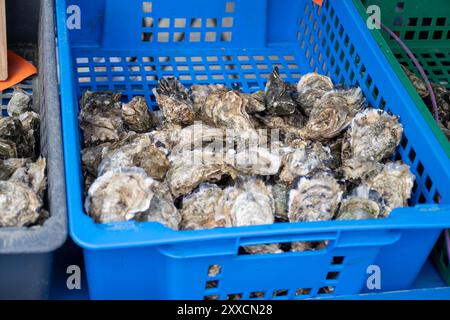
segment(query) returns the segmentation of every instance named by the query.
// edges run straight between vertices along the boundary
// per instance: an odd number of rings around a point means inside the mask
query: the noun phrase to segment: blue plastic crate
[[[266,299],[306,298],[324,295],[341,295],[371,292],[366,286],[368,265],[379,265],[382,273],[381,283],[383,291],[405,289],[412,284],[442,229],[450,226],[450,162],[374,40],[351,0],[325,1],[322,9],[309,0],[155,0],[151,1],[95,0],[57,0],[58,38],[61,81],[62,112],[68,206],[72,238],[83,247],[90,295],[94,299],[110,298],[201,299],[206,297],[225,299],[234,294],[240,294],[243,299],[251,298],[263,292]],[[143,223],[129,222],[104,225],[96,224],[83,212],[82,177],[80,158],[80,132],[77,119],[79,98],[85,90],[113,90],[122,92],[127,101],[136,95],[145,95],[153,109],[157,106],[151,92],[161,77],[171,75],[179,77],[184,84],[209,83],[239,84],[246,92],[263,89],[274,66],[278,66],[285,81],[296,82],[304,72],[315,71],[331,76],[335,82],[361,86],[370,103],[400,116],[406,130],[396,156],[410,165],[417,178],[410,207],[395,210],[390,218],[371,221],[341,221],[283,224],[195,231],[173,231],[157,223]],[[246,245],[317,240],[329,240],[329,246],[322,251],[271,255],[238,255],[239,247]],[[81,29],[66,30],[67,15],[69,5],[77,5],[81,13]],[[209,266],[217,265],[221,272],[212,278],[208,276]],[[206,288],[208,281],[215,281],[216,288]],[[334,287],[331,292],[323,287]]]

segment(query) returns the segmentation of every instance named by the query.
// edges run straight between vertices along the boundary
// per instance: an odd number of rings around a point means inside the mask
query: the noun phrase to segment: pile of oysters
[[[27,227],[41,225],[48,216],[48,212],[43,208],[43,200],[47,182],[45,173],[46,169],[46,160],[39,156],[39,138],[40,116],[31,109],[32,97],[20,87],[16,87],[7,106],[7,117],[0,117],[0,227]]]
[[[441,85],[432,84],[432,88],[435,95],[438,108],[439,121],[438,124],[439,126],[450,141],[450,91],[445,87]],[[431,113],[433,111],[433,107],[431,97],[426,85],[424,81],[420,79],[417,75],[410,71],[409,69],[402,65],[404,71],[416,90],[427,106]]]
[[[156,221],[176,230],[192,230],[239,226],[264,225],[280,222],[368,219],[387,217],[393,209],[408,205],[415,178],[406,164],[390,161],[401,139],[403,130],[398,118],[380,110],[367,108],[365,99],[360,88],[346,88],[334,85],[328,77],[314,73],[304,75],[297,84],[288,84],[281,79],[279,71],[275,68],[264,91],[249,94],[220,84],[194,85],[187,90],[176,78],[162,78],[153,92],[160,111],[150,112],[144,97],[135,97],[128,103],[121,103],[121,95],[111,92],[87,92],[81,97],[79,121],[85,137],[82,155],[86,192],[85,211],[99,223],[133,220],[140,221]],[[260,252],[277,252],[279,247],[267,245],[252,248]]]

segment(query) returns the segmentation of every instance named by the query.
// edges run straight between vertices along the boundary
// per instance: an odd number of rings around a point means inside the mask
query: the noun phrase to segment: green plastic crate
[[[355,3],[364,19],[369,19],[365,9],[372,5],[378,5],[381,10],[381,21],[404,41],[420,62],[431,82],[442,85],[450,89],[450,0],[354,0]],[[398,43],[386,31],[373,30],[372,34],[377,41],[399,77],[415,100],[416,104],[449,157],[450,164],[450,143],[446,137],[439,128],[425,104],[413,87],[400,65],[404,65],[421,77],[416,67]],[[433,258],[446,282],[450,285],[450,264],[444,235],[442,235],[433,252]]]

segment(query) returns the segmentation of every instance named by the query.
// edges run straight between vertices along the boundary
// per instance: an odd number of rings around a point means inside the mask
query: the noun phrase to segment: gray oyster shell
[[[0,159],[4,159],[15,158],[18,156],[17,148],[15,143],[11,141],[6,139],[0,138]]]
[[[293,113],[296,109],[296,103],[292,97],[294,92],[291,87],[281,79],[278,68],[275,67],[270,78],[266,85],[265,92],[265,98],[266,110],[268,114],[275,115],[289,115]]]
[[[316,73],[309,73],[301,77],[297,85],[297,101],[300,105],[305,114],[309,116],[316,102],[324,95],[329,91],[333,90],[333,84],[330,78]]]
[[[109,142],[114,142],[119,140],[121,134],[124,130],[124,126],[122,116],[120,99],[121,95],[108,92],[93,92],[87,91],[80,100],[81,109],[79,116],[80,127],[83,130],[85,146],[91,146]]]
[[[122,114],[123,120],[128,129],[135,132],[139,133],[143,133],[147,132],[152,128],[153,124],[152,117],[147,104],[145,97],[136,96],[128,103],[122,105]]]
[[[333,219],[341,201],[343,193],[342,188],[332,176],[326,173],[319,173],[310,178],[303,177],[298,182],[297,187],[291,190],[289,194],[288,214],[290,222],[321,221]]]
[[[0,181],[0,227],[19,227],[30,226],[36,223],[40,216],[40,211],[42,206],[42,202],[40,198],[33,190],[23,183],[15,181]]]
[[[83,172],[88,174],[94,177],[98,177],[98,168],[102,160],[102,156],[103,150],[111,145],[111,143],[105,143],[100,145],[84,148],[81,152],[82,164],[83,168]]]
[[[304,143],[298,142],[293,150],[283,157],[283,168],[280,175],[281,180],[290,185],[298,177],[304,177],[313,174],[318,171],[327,170],[327,163],[331,161],[332,157],[329,148],[324,147],[321,143],[317,142],[313,143],[304,141]]]
[[[277,181],[272,187],[272,192],[274,200],[275,214],[275,221],[280,222],[289,222],[288,211],[288,198],[290,187],[286,184],[281,181]]]
[[[28,163],[30,162],[30,160],[25,158],[8,158],[10,159],[0,160],[0,180],[8,180],[16,170],[24,166]]]
[[[315,104],[312,110],[308,121],[302,130],[302,137],[306,139],[322,141],[338,137],[349,125],[354,117],[362,108],[365,102],[365,99],[360,88],[352,88],[354,89],[345,90],[331,91],[323,95]]]
[[[225,135],[225,131],[222,129],[216,128],[203,124],[200,122],[196,122],[192,125],[184,128],[178,132],[177,137],[177,143],[172,148],[171,153],[172,155],[186,151],[190,151],[196,149],[207,149],[212,151],[223,152],[223,150],[226,146]]]
[[[224,194],[220,202],[220,213],[222,216],[231,217],[232,225],[237,227],[242,226],[261,225],[274,224],[274,200],[270,188],[263,183],[260,179],[248,177],[242,178],[239,177],[235,186],[224,189]],[[279,244],[273,244],[271,245],[263,245],[249,246],[243,247],[249,254],[280,253]]]
[[[390,162],[384,165],[383,170],[378,174],[367,181],[367,185],[372,189],[378,192],[383,198],[385,205],[385,210],[383,211],[382,216],[387,217],[393,209],[407,206],[412,193],[415,177],[411,172],[409,166],[399,161],[397,162]]]
[[[383,205],[381,197],[377,192],[364,185],[361,185],[354,190],[353,194],[343,199],[337,216],[337,220],[358,220],[375,219],[381,216],[383,212]]]
[[[252,94],[240,93],[239,94],[242,98],[244,100],[245,110],[248,114],[256,113],[258,112],[262,112],[266,110],[265,101],[265,92],[263,91],[259,91]]]
[[[189,95],[192,101],[194,106],[194,110],[197,116],[200,116],[201,111],[202,111],[207,100],[210,95],[220,93],[224,93],[230,91],[225,85],[219,84],[213,84],[209,85],[194,85],[190,88]]]
[[[144,212],[140,212],[135,215],[135,220],[141,222],[158,222],[174,230],[178,230],[181,219],[181,216],[174,204],[174,201],[166,184],[157,181],[153,181],[150,187],[153,196],[151,200],[149,209]]]
[[[114,168],[133,167],[141,167],[152,178],[159,180],[163,180],[169,168],[169,161],[166,156],[166,153],[157,147],[154,143],[149,134],[141,134],[129,133],[123,136],[121,140],[109,146],[106,146],[102,151],[102,160],[98,167],[98,173],[101,175]]]
[[[187,230],[211,229],[221,227],[232,227],[231,217],[223,215],[222,216],[219,210],[219,202],[223,195],[223,190],[216,185],[206,183],[200,185],[198,189],[191,194],[183,198],[181,211],[182,219],[180,229]]]
[[[124,221],[134,219],[136,214],[146,212],[150,207],[151,202],[154,195],[151,189],[151,187],[154,182],[152,178],[148,177],[144,170],[139,168],[119,168],[107,172],[103,175],[96,179],[94,183],[90,186],[85,202],[85,208],[87,213],[99,223],[106,223]]]
[[[16,170],[9,179],[9,181],[19,182],[23,183],[28,186],[39,196],[43,198],[47,183],[46,172],[46,159],[41,157],[35,162],[29,162],[24,165]]]
[[[235,152],[235,150],[229,150],[226,155],[225,162],[236,170],[240,175],[247,176],[259,175],[264,176],[277,175],[281,166],[281,158],[277,152],[273,152],[265,147],[257,147],[257,146]]]
[[[32,96],[22,89],[20,87],[16,86],[14,89],[12,96],[7,106],[7,112],[9,116],[13,117],[17,117],[26,112],[30,110],[31,97]]]
[[[187,90],[176,78],[168,77],[160,80],[157,88],[153,89],[153,93],[155,96],[159,107],[162,111],[166,120],[171,123],[183,126],[189,125],[194,122],[194,112],[193,103],[188,94]]]

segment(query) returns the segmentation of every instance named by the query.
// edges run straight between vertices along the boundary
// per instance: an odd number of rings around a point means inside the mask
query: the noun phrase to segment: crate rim
[[[44,37],[37,41],[48,50],[39,50],[40,60],[43,64],[51,67],[40,66],[40,69],[50,70],[46,77],[42,77],[42,81],[45,82],[44,94],[52,102],[46,101],[41,105],[47,109],[47,112],[55,117],[53,127],[57,134],[52,134],[49,140],[52,144],[53,151],[48,151],[52,155],[47,157],[47,165],[52,161],[52,169],[58,172],[49,172],[49,165],[47,168],[47,178],[55,183],[57,180],[65,186],[65,177],[63,167],[62,141],[60,111],[60,103],[58,95],[56,64],[55,21],[54,8],[54,4],[53,0],[43,0],[40,6],[40,27],[46,28],[43,31]],[[24,227],[20,228],[0,228],[0,259],[2,254],[19,254],[42,253],[49,253],[57,249],[63,245],[67,238],[68,233],[67,226],[67,210],[65,193],[48,201],[50,206],[54,208],[50,212],[50,217],[46,220],[42,226],[28,228]],[[48,184],[48,192],[51,192],[52,186]],[[39,239],[46,239],[50,241],[35,241]]]
[[[321,221],[323,222],[277,224],[262,226],[239,227],[189,231],[174,231],[157,222],[136,222],[132,221],[107,224],[96,224],[93,219],[84,213],[83,202],[80,194],[71,193],[71,187],[66,184],[69,219],[69,229],[72,239],[79,245],[85,249],[94,250],[105,250],[166,245],[183,242],[212,241],[219,239],[237,239],[255,236],[262,236],[275,237],[281,235],[304,234],[310,232],[344,232],[348,230],[358,231],[369,230],[382,230],[388,228],[393,230],[406,229],[443,229],[450,226],[450,205],[438,205],[428,204],[396,209],[389,219],[349,221]],[[65,63],[60,65],[62,112],[72,116],[74,110],[68,110],[64,107],[64,103],[78,103],[72,86],[67,84],[63,79],[73,79],[72,56],[70,48],[69,33],[65,26],[66,10],[66,0],[56,0],[57,14],[59,56]],[[372,42],[371,46],[378,50],[378,45],[369,34],[364,34],[368,41]],[[67,132],[79,124],[70,122],[66,124],[68,128],[63,128],[63,132]],[[448,159],[437,151],[437,160],[445,163]],[[78,173],[66,172],[67,180],[72,180]],[[408,95],[399,95],[399,99],[413,99]],[[361,19],[360,14],[352,9],[352,14]],[[421,217],[420,223],[414,222],[414,217]],[[433,212],[437,214],[424,216],[425,212]],[[450,177],[450,167],[445,174]],[[391,72],[390,77],[396,77],[395,73]],[[409,214],[400,214],[407,209]],[[348,2],[343,4],[349,6]]]
[[[437,124],[432,114],[428,109],[422,99],[412,85],[397,59],[395,57],[390,47],[382,35],[380,30],[374,29],[369,30],[383,53],[392,67],[399,79],[407,90],[414,103],[431,129],[433,133],[438,140],[442,148],[447,155],[450,160],[450,142]],[[358,10],[363,20],[365,21],[369,18],[362,0],[352,0],[355,6]]]

